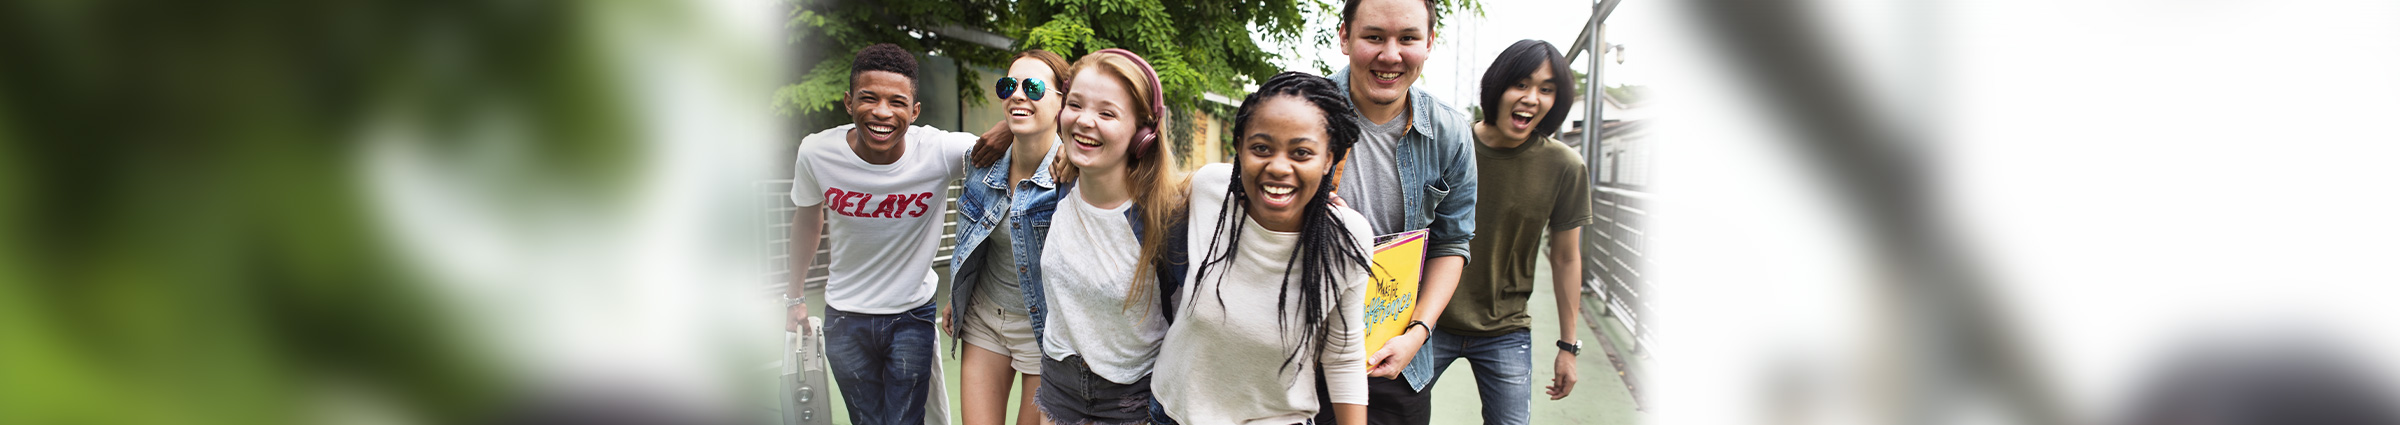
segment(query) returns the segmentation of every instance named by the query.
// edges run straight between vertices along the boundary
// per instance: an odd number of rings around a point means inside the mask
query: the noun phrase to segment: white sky
[[[1565,51],[1580,32],[1594,2],[1586,0],[1541,0],[1519,1],[1483,0],[1485,15],[1478,17],[1445,16],[1443,31],[1437,35],[1432,53],[1417,85],[1463,110],[1476,96],[1476,82],[1500,51],[1521,38],[1544,40]],[[1617,65],[1611,57],[1603,78],[1606,85],[1644,84],[1648,78],[1640,61],[1644,41],[1660,40],[1657,22],[1661,5],[1655,0],[1634,0],[1622,2],[1608,19],[1608,43],[1628,46],[1629,56],[1638,60]],[[1303,36],[1300,57],[1287,57],[1278,62],[1285,70],[1314,72],[1313,60],[1322,59],[1337,70],[1348,62],[1336,46],[1309,46],[1310,40]],[[1329,17],[1325,22],[1311,22],[1311,31],[1339,24]],[[1276,52],[1287,46],[1261,39],[1262,47]],[[1570,66],[1579,71],[1589,72],[1579,59]]]

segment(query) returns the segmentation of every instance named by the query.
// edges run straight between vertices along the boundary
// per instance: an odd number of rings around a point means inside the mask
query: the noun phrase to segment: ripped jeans
[[[828,307],[825,314],[826,354],[836,386],[840,389],[852,423],[859,425],[887,425],[921,424],[925,421],[930,379],[940,379],[930,375],[936,349],[934,319],[937,313],[933,302],[898,314],[883,315],[850,313]]]

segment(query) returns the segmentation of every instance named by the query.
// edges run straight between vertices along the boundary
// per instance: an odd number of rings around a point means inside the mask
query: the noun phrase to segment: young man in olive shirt
[[[1561,332],[1554,376],[1547,391],[1552,401],[1566,397],[1576,382],[1575,357],[1580,349],[1574,327],[1580,298],[1579,228],[1592,221],[1584,163],[1575,150],[1551,138],[1564,121],[1565,109],[1556,106],[1573,102],[1575,83],[1556,49],[1544,41],[1522,40],[1501,53],[1482,80],[1482,121],[1473,126],[1478,175],[1482,188],[1476,208],[1476,235],[1468,245],[1472,258],[1428,342],[1437,377],[1456,359],[1465,358],[1473,366],[1486,424],[1523,424],[1529,422],[1532,355],[1525,347],[1545,352],[1551,345],[1532,342],[1526,305],[1532,293],[1542,242],[1547,233]]]

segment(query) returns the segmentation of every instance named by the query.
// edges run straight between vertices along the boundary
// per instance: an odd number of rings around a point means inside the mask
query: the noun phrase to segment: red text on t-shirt
[[[837,188],[828,188],[824,194],[827,203],[828,210],[845,216],[865,218],[910,218],[921,217],[931,210],[928,201],[934,194],[930,191],[914,194],[890,194],[878,195],[869,193],[848,191]]]

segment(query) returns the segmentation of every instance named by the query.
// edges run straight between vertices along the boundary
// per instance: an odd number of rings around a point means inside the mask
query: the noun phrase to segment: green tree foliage
[[[1283,71],[1274,62],[1280,55],[1259,43],[1295,45],[1314,27],[1318,46],[1332,46],[1341,0],[1023,0],[1014,2],[987,0],[898,0],[876,1],[832,0],[794,0],[788,27],[801,50],[799,82],[783,87],[776,95],[775,109],[783,114],[837,109],[841,94],[847,89],[850,53],[879,41],[954,58],[971,65],[1000,68],[1015,52],[989,48],[927,30],[951,25],[981,29],[1018,40],[1017,49],[1046,49],[1073,58],[1101,49],[1123,48],[1140,54],[1158,70],[1172,110],[1187,111],[1200,104],[1204,93],[1238,94],[1246,85]],[[970,102],[984,101],[983,82],[968,69],[960,74],[961,97]],[[1475,0],[1438,0],[1445,17],[1463,12],[1481,14],[1481,7]],[[831,50],[810,53],[811,48]]]
[[[1338,31],[1341,8],[1346,4],[1342,0],[1308,0],[1313,7],[1313,14],[1309,17],[1315,24],[1309,27],[1314,29],[1311,39],[1315,45],[1323,47],[1334,47],[1340,41]],[[1442,29],[1462,15],[1475,16],[1482,16],[1483,10],[1480,0],[1435,0],[1436,8],[1440,10],[1436,30],[1436,43],[1443,43]],[[1331,64],[1341,62],[1345,59],[1319,57],[1312,60],[1319,74],[1332,74],[1338,67]]]
[[[857,50],[876,43],[893,43],[909,51],[950,57],[966,64],[988,67],[1003,67],[1014,52],[975,44],[964,39],[940,35],[938,31],[959,28],[990,32],[995,28],[1016,26],[1009,1],[992,0],[787,0],[787,40],[796,47],[797,82],[783,86],[775,93],[773,106],[778,115],[839,110],[839,101],[849,85],[850,64]],[[961,99],[981,104],[986,84],[972,69],[962,69],[957,78]]]
[[[1608,95],[1622,102],[1629,104],[1638,104],[1648,97],[1649,91],[1646,86],[1636,85],[1619,85],[1606,87]]]
[[[1039,23],[1018,33],[1027,47],[1045,49],[1075,57],[1105,48],[1124,48],[1142,55],[1156,67],[1170,103],[1180,111],[1198,103],[1205,92],[1234,93],[1250,81],[1261,81],[1281,71],[1272,61],[1276,56],[1257,44],[1252,35],[1271,42],[1297,40],[1307,22],[1298,1],[1271,1],[1204,0],[1167,2],[1156,0],[1055,0],[1023,2],[1021,12]]]

